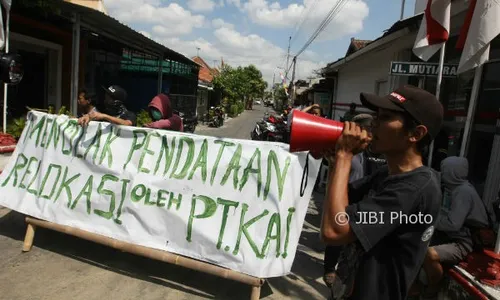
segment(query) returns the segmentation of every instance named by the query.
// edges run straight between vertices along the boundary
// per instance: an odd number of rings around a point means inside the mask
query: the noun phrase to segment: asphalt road
[[[198,126],[195,133],[205,135],[221,137],[225,137],[241,139],[250,139],[250,132],[254,127],[257,120],[262,119],[265,112],[273,112],[272,108],[266,108],[262,106],[258,105],[254,105],[254,109],[250,111],[246,111],[239,116],[233,119],[229,119],[222,127],[218,128],[212,128],[202,125]]]
[[[21,249],[26,228],[22,215],[0,207],[0,299],[17,300],[36,300],[40,299],[55,300],[98,300],[102,299],[137,300],[229,299],[234,300],[249,299],[250,287],[242,284],[202,273],[132,255],[90,242],[41,228],[37,230],[33,249],[27,253],[22,253]],[[261,299],[305,299],[309,300],[326,299],[327,289],[322,280],[322,264],[323,248],[319,240],[319,234],[321,195],[315,194],[310,203],[291,275],[267,280],[262,290]],[[265,111],[264,107],[254,106],[254,110],[245,112],[237,118],[228,121],[223,127],[216,129],[200,126],[195,133],[206,135],[248,139],[256,120],[262,118]]]

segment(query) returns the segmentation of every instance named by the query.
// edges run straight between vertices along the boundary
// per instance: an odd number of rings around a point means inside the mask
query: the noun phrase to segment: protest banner
[[[242,273],[261,278],[283,276],[290,272],[309,201],[321,162],[303,153],[290,153],[286,144],[220,138],[135,127],[117,126],[106,123],[92,122],[86,127],[79,126],[74,118],[31,111],[28,115],[27,123],[12,158],[0,176],[0,205],[33,217],[133,244],[174,253],[214,264]]]

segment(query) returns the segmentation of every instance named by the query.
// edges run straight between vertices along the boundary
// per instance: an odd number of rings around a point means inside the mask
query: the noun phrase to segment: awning
[[[173,60],[191,65],[197,65],[195,62],[183,55],[160,44],[127,26],[121,23],[117,20],[99,11],[87,7],[65,2],[61,0],[58,4],[62,10],[61,13],[71,20],[73,13],[79,14],[82,26],[83,27],[90,29],[96,33],[117,41],[123,44],[137,49],[153,55],[163,55],[164,59]]]
[[[199,88],[209,90],[211,90],[209,91],[213,90],[213,87],[206,84],[202,82],[199,82],[198,85]]]

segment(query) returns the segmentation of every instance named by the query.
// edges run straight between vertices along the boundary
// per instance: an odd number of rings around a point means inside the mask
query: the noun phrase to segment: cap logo
[[[397,93],[393,92],[390,95],[399,100],[399,102],[403,103],[404,102],[406,101],[406,98],[403,96]]]
[[[117,92],[116,91],[112,86],[107,89],[113,93]]]

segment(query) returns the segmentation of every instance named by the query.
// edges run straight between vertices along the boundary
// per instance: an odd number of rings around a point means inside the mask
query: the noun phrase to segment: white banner
[[[69,117],[33,112],[28,115],[27,124],[11,160],[0,176],[0,204],[30,216],[92,232],[131,243],[172,252],[219,265],[236,271],[263,278],[281,276],[290,272],[309,201],[321,162],[301,153],[288,153],[288,145],[212,137],[143,128],[119,126],[93,121],[85,130]]]

